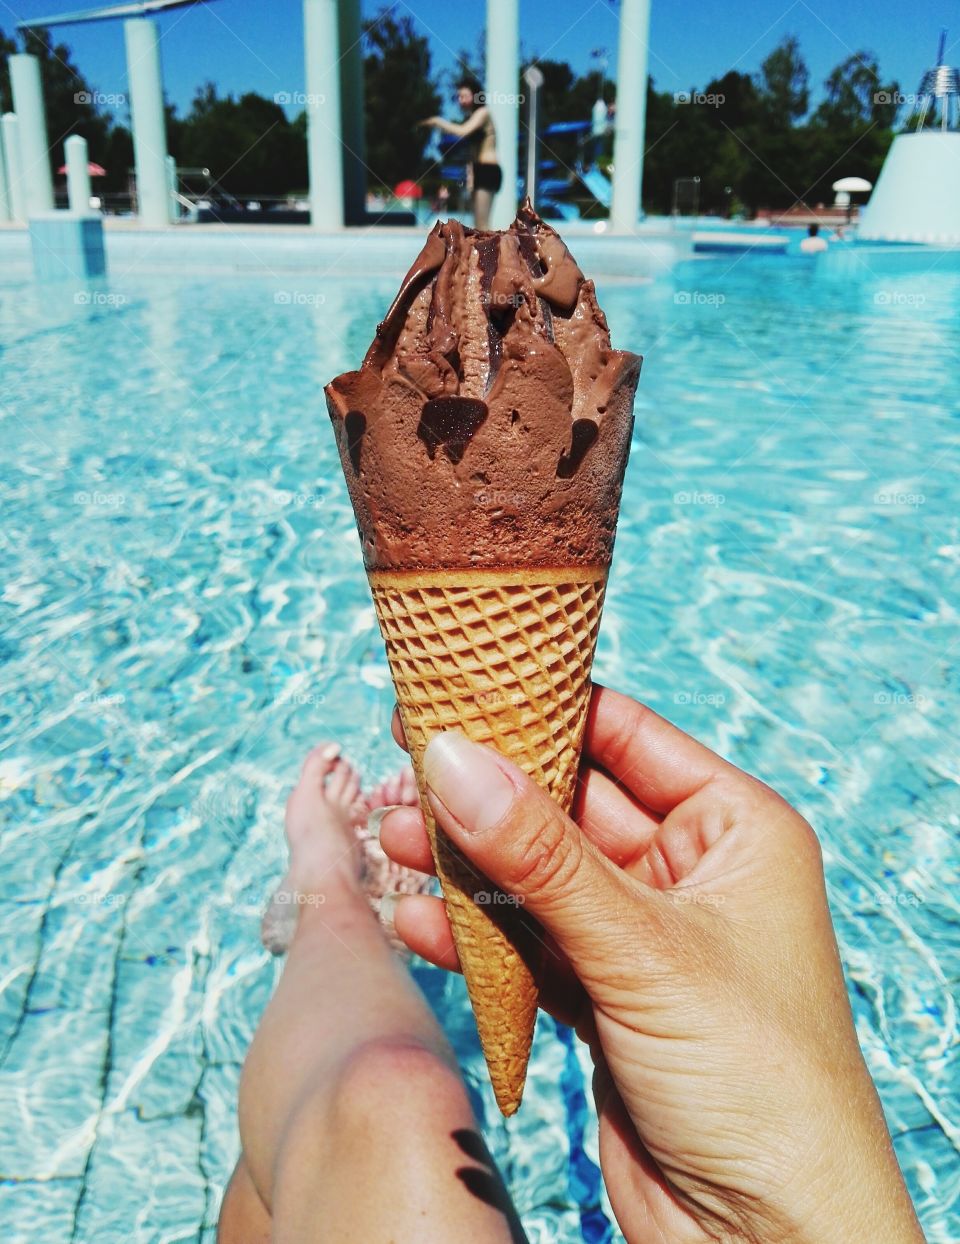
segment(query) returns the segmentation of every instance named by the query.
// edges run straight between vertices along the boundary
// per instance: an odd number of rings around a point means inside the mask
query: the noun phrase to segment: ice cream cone
[[[514,1114],[521,1100],[538,1004],[534,970],[544,941],[535,921],[472,867],[436,825],[425,797],[422,756],[432,734],[456,728],[475,741],[491,745],[535,779],[567,811],[572,803],[590,694],[590,678],[607,574],[605,566],[502,570],[370,571],[369,578],[396,690],[402,720],[420,790],[431,846],[498,1105],[504,1115]]]
[[[508,231],[473,230],[453,221],[435,226],[402,282],[359,368],[330,380],[325,393],[422,797],[422,757],[431,734],[451,728],[492,746],[522,767],[566,809],[571,805],[589,700],[590,673],[630,444],[640,356],[614,348],[594,289],[557,233],[525,201]],[[516,1111],[522,1093],[537,1009],[536,964],[545,944],[534,919],[470,867],[434,823],[424,798],[428,832],[497,1100],[504,1115]]]

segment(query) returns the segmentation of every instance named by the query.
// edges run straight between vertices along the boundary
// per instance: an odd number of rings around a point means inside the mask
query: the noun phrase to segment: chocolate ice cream
[[[591,280],[586,280],[557,233],[540,220],[527,201],[510,228],[502,232],[475,231],[454,221],[436,225],[404,281],[359,369],[339,376],[325,390],[368,570],[503,568],[521,566],[609,565],[633,420],[632,407],[641,361],[637,354],[611,349],[609,331]]]

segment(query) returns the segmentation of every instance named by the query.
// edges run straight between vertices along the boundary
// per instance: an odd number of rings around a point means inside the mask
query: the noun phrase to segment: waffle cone
[[[539,926],[471,865],[436,825],[425,797],[422,761],[427,742],[437,732],[457,728],[477,742],[491,745],[530,775],[568,812],[572,803],[590,694],[590,677],[607,574],[603,566],[506,570],[374,571],[369,576],[440,882],[497,1102],[504,1115],[514,1114],[521,1100],[538,1005],[534,972],[543,942]]]

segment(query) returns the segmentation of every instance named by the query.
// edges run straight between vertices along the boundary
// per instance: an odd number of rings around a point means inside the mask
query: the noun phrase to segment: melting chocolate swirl
[[[557,233],[525,203],[508,231],[476,231],[451,220],[435,228],[404,279],[359,369],[332,380],[325,390],[368,566],[397,568],[608,564],[632,424],[632,405],[640,359],[614,348],[591,281],[586,279]]]

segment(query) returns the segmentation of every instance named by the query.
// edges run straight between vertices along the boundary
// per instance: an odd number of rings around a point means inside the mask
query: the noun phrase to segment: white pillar
[[[486,75],[485,89],[488,97],[488,105],[496,130],[498,158],[503,172],[502,188],[494,199],[491,215],[491,228],[506,229],[515,217],[517,205],[517,180],[519,55],[518,0],[487,0]]]
[[[66,139],[64,145],[67,174],[67,187],[69,210],[75,213],[90,214],[90,204],[91,190],[88,166],[88,150],[86,140],[81,136],[74,134]]]
[[[35,56],[21,53],[9,56],[9,64],[14,111],[19,121],[20,171],[27,216],[54,210],[54,197],[39,62]]]
[[[6,222],[13,219],[12,205],[6,170],[6,164],[4,156],[2,137],[0,137],[0,222]]]
[[[165,121],[159,47],[158,28],[154,21],[144,18],[132,18],[124,22],[129,98],[132,123],[139,222],[148,227],[164,227],[170,223],[171,216],[167,190]]]
[[[3,115],[0,125],[2,132],[3,152],[6,170],[10,211],[13,219],[25,223],[27,216],[22,176],[19,129],[19,122],[16,115],[11,112]]]
[[[344,226],[344,185],[341,137],[341,107],[339,57],[339,29],[337,0],[303,0],[307,137],[311,226],[332,232]]]
[[[610,222],[612,232],[624,234],[635,232],[640,214],[645,131],[650,13],[650,0],[622,0],[619,33],[613,176]]]
[[[366,169],[365,164],[363,52],[360,0],[339,0],[339,36],[341,93],[342,147],[345,223],[358,224],[365,220]]]

